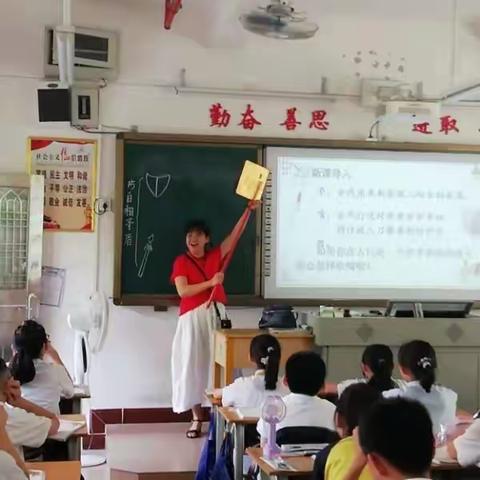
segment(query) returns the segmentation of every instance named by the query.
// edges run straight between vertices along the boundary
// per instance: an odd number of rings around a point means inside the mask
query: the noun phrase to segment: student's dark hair
[[[204,220],[195,219],[188,222],[185,227],[185,235],[186,235],[192,232],[199,232],[204,234],[208,237],[210,237],[211,233],[210,227],[208,225]]]
[[[10,368],[13,377],[22,384],[30,382],[35,378],[36,373],[34,360],[40,358],[43,347],[48,343],[48,337],[43,326],[32,320],[28,320],[17,328],[14,335],[14,347],[16,352],[11,362]]]
[[[359,436],[361,447],[365,454],[377,454],[385,459],[403,475],[408,478],[423,477],[430,469],[434,453],[434,438],[432,430],[432,422],[429,414],[423,405],[415,401],[402,398],[380,400],[360,419]]]
[[[348,435],[352,435],[354,430],[359,424],[360,419],[374,403],[382,398],[382,394],[378,389],[363,383],[357,383],[346,388],[341,395],[337,403],[336,414],[341,417],[345,426]]]
[[[374,344],[368,346],[364,351],[362,357],[362,363],[369,367],[373,374],[373,375],[368,382],[369,385],[381,392],[392,389],[397,387],[396,383],[392,381],[392,374],[394,366],[393,354],[391,350],[387,345],[378,344]]]
[[[432,386],[436,381],[435,371],[437,364],[436,354],[434,348],[427,342],[420,340],[415,340],[402,345],[399,350],[398,357],[399,366],[410,370],[415,379],[419,381],[421,385],[428,394],[431,390]]]
[[[250,357],[256,364],[259,369],[265,370],[265,390],[275,390],[277,385],[280,359],[281,355],[281,347],[279,342],[274,336],[267,334],[262,334],[253,338],[250,345]]]
[[[1,377],[9,370],[7,365],[3,358],[0,358],[0,377]]]
[[[4,388],[6,380],[10,377],[9,370],[9,369],[5,361],[1,358],[0,359],[0,380],[1,384],[0,387]],[[0,394],[4,394],[5,392],[0,391]]]
[[[285,371],[287,383],[289,388],[292,393],[316,396],[324,385],[326,374],[326,366],[320,355],[312,351],[305,351],[293,354],[287,361]]]

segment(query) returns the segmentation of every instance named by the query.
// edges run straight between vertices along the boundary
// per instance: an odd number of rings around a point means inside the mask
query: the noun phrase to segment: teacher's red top
[[[184,254],[177,257],[173,265],[173,270],[171,276],[172,283],[174,283],[175,279],[182,276],[186,277],[189,285],[202,283],[212,278],[217,273],[221,271],[222,256],[220,247],[216,247],[206,253],[204,257],[200,259]],[[182,298],[180,302],[180,316],[208,302],[212,290],[208,289],[194,296]],[[219,285],[215,290],[213,301],[225,304],[227,299],[223,285]]]

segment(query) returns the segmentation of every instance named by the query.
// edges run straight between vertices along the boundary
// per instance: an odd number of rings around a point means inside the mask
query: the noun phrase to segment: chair
[[[286,427],[277,431],[276,437],[278,445],[301,444],[329,444],[338,441],[339,437],[337,433],[326,428],[320,427],[311,427],[307,426],[305,427]]]

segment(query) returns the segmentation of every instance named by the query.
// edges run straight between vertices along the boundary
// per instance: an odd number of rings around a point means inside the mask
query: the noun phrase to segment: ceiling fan
[[[313,37],[319,28],[316,23],[307,21],[306,14],[296,11],[291,1],[285,0],[271,0],[271,3],[264,7],[259,7],[251,11],[240,16],[239,20],[244,28],[253,33],[272,38],[279,39],[307,39]]]

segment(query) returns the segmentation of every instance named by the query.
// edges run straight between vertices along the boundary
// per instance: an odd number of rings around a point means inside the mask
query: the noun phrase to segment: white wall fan
[[[244,28],[253,33],[272,38],[279,39],[307,39],[313,37],[318,30],[318,25],[313,22],[308,22],[305,14],[297,11],[294,7],[291,1],[283,0],[272,0],[266,7],[260,7],[240,16],[239,20]]]
[[[101,348],[107,331],[108,315],[108,303],[104,294],[98,291],[90,297],[88,308],[74,313],[67,314],[67,321],[71,329],[75,332],[73,357],[74,369],[74,381],[75,385],[84,386],[89,386],[88,380],[92,354],[97,353]]]
[[[90,298],[86,309],[67,314],[67,320],[68,324],[75,334],[74,341],[73,357],[74,369],[74,384],[83,388],[89,387],[89,373],[91,365],[91,356],[101,350],[107,332],[108,316],[108,304],[106,296],[102,292],[96,291]],[[103,455],[89,454],[87,455],[82,454],[81,459],[82,467],[92,467],[104,464],[107,458]]]

